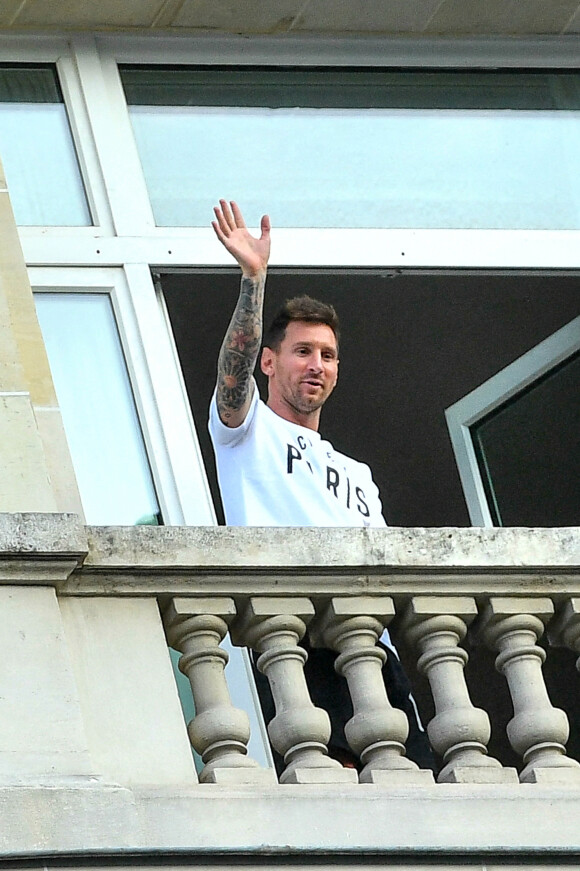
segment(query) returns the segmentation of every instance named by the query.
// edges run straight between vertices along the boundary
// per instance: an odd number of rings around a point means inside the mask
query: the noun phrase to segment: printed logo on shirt
[[[344,503],[348,509],[355,509],[365,518],[371,517],[364,490],[359,486],[353,485],[345,469],[339,470],[334,466],[327,465],[325,471],[325,487],[336,499]],[[314,470],[309,460],[304,457],[302,452],[307,451],[307,444],[302,436],[298,436],[297,441],[301,450],[288,442],[287,447],[287,474],[291,475],[295,473],[295,469],[307,467],[310,473],[314,475]],[[331,458],[330,452],[327,456]]]

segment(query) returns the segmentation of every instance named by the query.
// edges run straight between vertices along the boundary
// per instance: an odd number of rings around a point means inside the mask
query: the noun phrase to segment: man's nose
[[[323,368],[322,365],[322,356],[320,351],[313,351],[309,358],[309,367],[312,371],[321,372]]]

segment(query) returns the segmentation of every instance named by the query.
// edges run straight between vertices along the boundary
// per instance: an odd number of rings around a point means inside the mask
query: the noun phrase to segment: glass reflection
[[[96,525],[158,524],[159,509],[116,324],[109,296],[103,293],[50,293],[35,293],[35,301],[80,491],[87,522]]]
[[[580,144],[580,77],[576,74],[429,73],[326,70],[234,70],[190,68],[156,69],[129,67],[121,70],[137,145],[158,226],[206,226],[212,205],[229,190],[251,215],[267,207],[276,227],[560,229],[580,229],[580,175],[576,169]]]
[[[505,112],[436,110],[358,110],[277,109],[201,109],[166,107],[131,107],[131,117],[157,224],[164,226],[206,226],[213,205],[225,191],[233,191],[248,213],[262,213],[265,197],[275,226],[302,227],[343,227],[567,229],[580,228],[580,177],[575,168],[580,148],[580,113]]]
[[[18,65],[10,67],[0,67],[0,152],[17,224],[23,226],[86,226],[92,223],[65,108],[54,68],[50,66],[31,67]]]

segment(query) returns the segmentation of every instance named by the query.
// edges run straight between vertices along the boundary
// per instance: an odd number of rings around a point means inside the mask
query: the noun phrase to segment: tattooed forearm
[[[262,313],[266,272],[264,271],[253,277],[242,276],[240,296],[222,345],[218,360],[217,391],[217,406],[219,415],[224,424],[239,425],[238,415],[251,400],[251,378],[259,352],[262,334]]]

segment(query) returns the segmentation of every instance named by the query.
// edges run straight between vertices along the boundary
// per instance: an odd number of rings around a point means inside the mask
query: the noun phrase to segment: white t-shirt
[[[252,402],[247,417],[241,426],[233,429],[224,425],[218,415],[215,392],[210,405],[209,429],[215,451],[219,485],[227,524],[234,526],[297,526],[348,527],[385,526],[378,488],[374,483],[369,467],[338,452],[316,432],[285,420],[267,407],[260,398],[254,381]]]

